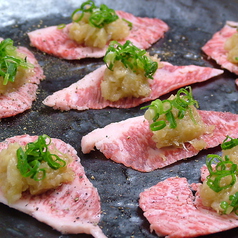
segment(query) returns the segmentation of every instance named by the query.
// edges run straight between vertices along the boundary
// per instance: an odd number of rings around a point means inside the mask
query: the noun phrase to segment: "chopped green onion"
[[[166,119],[168,120],[170,124],[170,128],[176,128],[177,124],[174,116],[173,115],[172,111],[169,111],[169,112],[164,115],[166,115]]]
[[[166,125],[165,121],[157,121],[153,123],[150,125],[151,132],[152,131],[157,131],[163,129]]]
[[[57,27],[57,29],[62,29],[67,25],[63,23],[61,25],[60,23]]]
[[[232,202],[229,203],[225,201],[223,201],[220,203],[220,207],[223,209],[223,213],[226,214],[228,214],[232,212],[233,210],[237,216],[238,214],[238,192],[237,192],[234,194],[229,196],[229,200]],[[228,211],[229,208],[229,213]]]
[[[35,180],[35,181],[39,181],[45,178],[46,176],[46,169],[44,168],[39,168],[42,162],[47,162],[48,166],[53,169],[56,170],[66,165],[66,162],[57,155],[55,154],[51,154],[48,148],[51,142],[50,137],[46,135],[43,135],[38,137],[39,138],[35,142],[31,142],[26,145],[26,149],[24,151],[21,147],[16,151],[17,157],[17,167],[23,177],[29,177]],[[49,139],[49,142],[47,143],[46,139]]]
[[[238,138],[234,139],[228,136],[226,138],[221,145],[222,150],[227,150],[232,148],[238,145]],[[230,139],[229,141],[227,140]]]
[[[133,26],[133,24],[129,21],[123,18],[121,19],[126,22],[128,25],[130,29],[131,30]]]
[[[2,84],[7,86],[8,82],[13,82],[15,81],[15,77],[17,73],[18,67],[28,68],[34,66],[29,63],[28,64],[26,58],[24,59],[18,56],[17,55],[16,47],[13,46],[13,40],[12,40],[8,38],[0,42],[0,75],[3,79],[3,80]]]
[[[152,79],[153,79],[152,75],[154,74],[158,67],[158,62],[154,61],[149,57],[145,55],[147,51],[138,48],[131,43],[128,39],[124,45],[122,45],[116,41],[112,41],[110,44],[104,57],[104,62],[106,63],[107,67],[109,70],[113,70],[114,65],[116,61],[121,61],[126,68],[130,68],[132,70],[136,72],[139,69],[144,71],[145,73],[145,77]]]
[[[188,106],[193,105],[197,106],[198,108],[198,103],[197,101],[193,99],[191,87],[186,87],[186,88],[181,88],[177,93],[175,98],[171,100],[167,99],[162,101],[159,99],[154,100],[151,104],[151,105],[140,108],[143,109],[148,108],[154,111],[153,123],[151,123],[150,128],[153,131],[160,130],[164,128],[166,123],[164,120],[160,120],[159,119],[160,123],[158,123],[158,120],[161,115],[165,114],[166,118],[170,124],[170,128],[176,128],[177,124],[175,118],[181,119],[185,116],[185,112],[189,109],[189,114],[194,123],[196,123],[196,122],[193,116],[192,109]],[[178,109],[178,115],[174,115],[172,112],[173,107],[174,108]],[[164,125],[163,127],[157,125]],[[189,89],[190,90],[185,89],[187,88]]]
[[[92,26],[99,28],[103,28],[106,25],[115,21],[119,18],[115,11],[112,9],[108,8],[105,4],[101,4],[100,7],[95,6],[94,2],[90,0],[89,0],[85,2],[82,5],[72,13],[71,17],[74,22],[79,22],[83,17],[85,12],[86,12],[90,13],[89,22]],[[75,15],[75,14],[80,13],[79,17],[76,19],[74,19]],[[130,27],[131,23],[128,23]]]
[[[88,1],[87,1],[81,4],[80,8],[77,9],[73,11],[73,13],[71,15],[72,20],[75,22],[79,22],[83,17],[85,12],[93,13],[92,12],[94,11],[92,10],[97,8],[94,3],[94,2],[90,0]],[[75,14],[79,13],[77,12],[81,12],[81,13],[79,17],[80,18],[74,19]]]
[[[234,195],[230,195],[229,200],[230,198],[231,204],[229,204],[233,207],[237,206],[238,204],[238,193],[237,191]]]
[[[233,161],[232,162],[226,154],[224,158],[218,155],[208,155],[206,163],[209,173],[207,177],[207,185],[214,191],[218,193],[219,192],[225,189],[232,187],[236,182],[237,181],[238,167]],[[229,200],[230,202],[223,201],[219,204],[221,209],[223,214],[228,214],[232,212],[234,212],[237,216],[238,214],[238,191],[234,194],[229,196]],[[222,150],[227,150],[232,148],[238,145],[238,139],[234,139],[229,136],[228,135],[221,145]],[[222,180],[226,177],[227,177],[231,180],[224,185],[221,184]]]
[[[212,190],[216,192],[220,192],[222,190],[230,187],[234,185],[235,184],[238,171],[237,168],[237,164],[233,163],[226,155],[224,159],[218,155],[208,155],[206,163],[208,170],[210,174],[207,177],[207,184]],[[228,185],[221,186],[221,180],[228,176],[232,179]],[[216,165],[214,169],[212,165],[213,161]]]

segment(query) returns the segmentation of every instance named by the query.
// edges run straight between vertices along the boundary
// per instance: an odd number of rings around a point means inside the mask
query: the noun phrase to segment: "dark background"
[[[201,152],[193,158],[176,163],[168,167],[148,173],[142,173],[131,169],[107,159],[97,151],[86,155],[82,154],[80,144],[82,136],[96,128],[134,116],[141,115],[140,106],[132,109],[121,109],[107,108],[102,110],[72,111],[64,112],[56,111],[43,105],[42,100],[55,91],[68,86],[77,81],[85,75],[103,64],[102,59],[85,59],[78,61],[67,61],[44,54],[29,46],[29,40],[26,33],[38,28],[69,22],[69,16],[75,8],[79,7],[82,1],[71,0],[53,1],[31,1],[1,0],[0,5],[1,22],[0,27],[0,37],[13,39],[16,45],[26,46],[34,53],[45,73],[46,79],[40,84],[36,100],[33,104],[32,109],[14,117],[0,120],[0,141],[12,136],[24,134],[37,135],[45,133],[52,137],[57,137],[70,144],[77,150],[87,176],[97,189],[101,197],[102,217],[99,224],[105,234],[111,238],[151,238],[157,236],[149,232],[149,224],[143,216],[142,211],[138,206],[139,193],[146,189],[169,177],[174,176],[186,177],[190,183],[199,182],[200,174],[200,168],[204,162],[207,154],[220,153],[219,147]],[[237,21],[238,1],[208,0],[189,0],[185,1],[169,0],[126,0],[108,1],[96,1],[96,5],[103,3],[116,10],[123,10],[142,17],[153,17],[162,19],[170,26],[170,30],[165,34],[165,38],[154,44],[148,51],[152,54],[158,54],[161,60],[170,62],[175,65],[187,65],[191,64],[221,68],[211,60],[207,60],[206,56],[201,52],[201,48],[211,37],[217,31],[221,29],[227,20]],[[238,112],[237,97],[238,90],[235,84],[236,75],[225,70],[224,74],[202,83],[192,85],[193,93],[202,110],[228,111],[234,113]],[[0,204],[0,238],[9,238],[27,237],[36,238],[44,237],[49,238],[92,237],[88,235],[63,235],[29,216]],[[215,238],[230,237],[238,237],[238,228],[229,231],[207,236]],[[170,95],[163,95],[162,100]]]

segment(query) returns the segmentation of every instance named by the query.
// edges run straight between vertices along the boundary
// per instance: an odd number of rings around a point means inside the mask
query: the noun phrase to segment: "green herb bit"
[[[131,31],[132,27],[133,29],[133,24],[129,21],[123,18],[121,19],[126,22],[128,25]]]
[[[0,43],[0,76],[3,77],[3,85],[7,85],[9,81],[10,82],[14,82],[18,67],[29,68],[34,66],[28,63],[27,62],[26,58],[24,59],[18,56],[17,55],[16,47],[13,46],[13,40],[7,38]]]
[[[106,25],[115,21],[119,18],[114,10],[109,8],[104,4],[101,4],[100,7],[96,7],[93,1],[89,0],[89,1],[84,2],[81,6],[72,13],[71,17],[73,21],[78,22],[83,18],[85,12],[89,12],[90,13],[89,22],[92,26],[99,28],[103,28]],[[81,13],[79,17],[76,19],[74,19],[75,14],[78,14],[76,13]]]
[[[17,167],[23,177],[29,177],[37,181],[43,180],[46,176],[46,169],[44,168],[39,168],[42,162],[47,162],[48,166],[53,169],[56,170],[66,165],[66,162],[62,159],[60,159],[58,155],[50,153],[49,148],[48,148],[51,142],[50,137],[46,135],[43,135],[38,137],[39,138],[35,142],[31,142],[26,145],[26,149],[24,151],[21,147],[16,151],[17,157]],[[47,140],[48,138],[49,142],[47,143],[46,139]]]
[[[114,65],[116,61],[121,61],[126,68],[130,68],[132,70],[136,72],[138,70],[143,70],[145,73],[145,77],[152,79],[153,79],[152,75],[154,74],[158,67],[158,62],[154,61],[149,57],[145,55],[147,51],[140,49],[132,44],[133,43],[128,40],[127,40],[124,45],[122,45],[116,41],[112,41],[110,44],[104,57],[104,62],[106,63],[107,67],[109,70],[113,70]]]
[[[234,194],[229,196],[229,200],[232,202],[229,203],[225,201],[224,201],[220,203],[220,207],[223,209],[223,213],[226,214],[228,214],[234,211],[237,216],[238,214],[238,192],[237,192]]]
[[[153,110],[154,114],[153,121],[154,122],[150,124],[150,129],[153,131],[157,131],[162,129],[166,126],[166,122],[163,120],[158,120],[160,116],[164,114],[166,118],[170,125],[170,128],[176,128],[177,124],[175,118],[181,119],[184,118],[186,111],[189,110],[189,114],[194,123],[196,123],[196,122],[193,116],[192,110],[189,106],[193,105],[198,108],[198,102],[193,98],[192,91],[191,87],[185,87],[187,88],[183,88],[179,89],[177,93],[175,98],[171,100],[169,99],[161,101],[160,99],[157,99],[151,103],[151,105],[140,108],[143,109],[148,108]],[[178,110],[178,114],[174,115],[172,111],[173,108],[175,108]]]
[[[236,138],[234,139],[229,136],[228,135],[221,145],[222,150],[226,150],[231,149],[236,146],[238,145],[238,138]]]
[[[222,190],[230,187],[234,185],[235,184],[238,170],[237,169],[237,164],[233,163],[226,155],[224,159],[220,156],[218,155],[214,155],[210,154],[212,155],[208,155],[206,163],[208,169],[210,174],[207,177],[207,184],[212,190],[216,192],[220,192]],[[225,178],[225,177],[229,176],[231,180],[229,184],[222,186],[221,185],[221,180]],[[215,164],[215,167],[212,166],[212,164]]]
[[[61,29],[65,28],[66,24],[62,23],[63,24],[59,24],[57,27],[57,29]]]

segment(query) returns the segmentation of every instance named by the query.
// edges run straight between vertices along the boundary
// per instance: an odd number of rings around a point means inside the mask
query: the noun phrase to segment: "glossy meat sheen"
[[[227,39],[233,35],[236,31],[237,25],[238,27],[238,22],[234,22],[228,21],[224,27],[219,31],[215,33],[211,39],[202,47],[202,49],[208,56],[216,61],[221,67],[226,69],[236,74],[238,74],[238,64],[233,63],[227,60],[227,52],[224,48],[224,45]]]
[[[139,105],[145,102],[153,100],[167,93],[184,86],[198,82],[202,82],[223,73],[222,70],[192,65],[188,66],[174,66],[171,64],[166,62],[162,62],[164,66],[156,71],[154,75],[154,79],[150,81],[151,93],[148,97],[132,98],[126,98],[113,102],[104,99],[101,94],[100,86],[106,66],[102,66],[84,77],[84,78],[73,84],[67,88],[60,90],[49,96],[42,102],[46,105],[60,110],[66,110],[74,109],[78,110],[95,109],[101,109],[106,107],[123,108],[131,108]]]
[[[34,65],[34,75],[29,76],[26,83],[20,87],[16,91],[3,94],[0,94],[0,118],[4,118],[14,116],[27,110],[31,108],[32,104],[32,103],[36,98],[36,92],[41,79],[44,79],[45,77],[42,69],[38,63],[34,56],[27,48],[23,47],[18,47],[18,51],[23,54],[27,56],[27,61],[32,64]]]
[[[53,26],[36,30],[28,33],[30,39],[31,45],[46,53],[51,54],[64,59],[70,60],[86,58],[99,58],[104,56],[107,48],[107,45],[104,49],[90,47],[86,47],[82,45],[79,45],[68,37],[68,30],[70,23],[63,29],[57,29],[57,26]],[[160,19],[143,17],[145,18],[137,17],[133,16],[132,14],[121,11],[117,11],[118,16],[127,20],[133,23],[133,27],[131,31],[129,36],[123,41],[118,41],[123,44],[127,40],[131,41],[138,47],[144,49],[148,48],[154,43],[164,36],[164,33],[168,31],[169,28],[167,24]]]
[[[231,229],[238,226],[238,218],[235,214],[225,215],[220,215],[213,210],[203,206],[198,192],[195,197],[194,197],[190,186],[185,178],[171,177],[146,190],[140,194],[139,204],[140,208],[144,211],[144,215],[151,225],[150,226],[151,232],[155,231],[157,235],[162,235],[171,238],[187,238],[210,234]],[[199,184],[193,184],[192,189],[196,189],[199,188]]]
[[[191,144],[187,143],[184,147],[178,148],[164,148],[158,149],[155,143],[152,139],[152,133],[149,128],[148,121],[144,119],[144,116],[139,116],[116,123],[112,123],[103,128],[96,129],[84,136],[83,137],[81,143],[82,153],[88,153],[96,148],[104,154],[106,158],[110,159],[118,163],[122,163],[126,166],[142,172],[149,172],[159,168],[162,168],[183,159],[192,157],[199,153]],[[206,134],[200,137],[202,139],[207,143],[207,148],[211,148],[221,144],[226,137],[226,135],[236,138],[238,137],[238,115],[230,113],[210,111],[199,111],[200,114],[205,124],[210,125],[215,125],[215,128],[212,134]]]
[[[95,189],[89,180],[88,180],[76,152],[73,147],[58,139],[52,139],[52,141],[55,145],[57,149],[64,153],[68,153],[73,157],[74,161],[70,164],[76,175],[74,181],[68,184],[64,184],[60,187],[52,191],[49,191],[40,195],[35,196],[25,193],[22,198],[15,203],[9,205],[0,190],[0,202],[32,216],[38,220],[45,223],[64,234],[73,234],[84,233],[91,234],[97,238],[104,238],[106,237],[97,225],[100,219],[101,208],[100,207],[100,198],[96,188]],[[8,146],[9,143],[17,142],[23,145],[37,139],[36,136],[23,135],[6,139],[6,140],[0,143],[0,151]]]

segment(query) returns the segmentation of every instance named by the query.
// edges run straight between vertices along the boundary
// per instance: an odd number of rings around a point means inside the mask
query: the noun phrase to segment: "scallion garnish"
[[[128,25],[130,29],[131,30],[133,26],[133,24],[129,21],[123,18],[121,19],[126,22]]]
[[[164,114],[166,118],[170,125],[170,128],[176,128],[177,126],[176,120],[175,118],[181,119],[185,116],[185,112],[189,109],[189,114],[194,123],[196,123],[196,122],[193,116],[192,109],[188,106],[194,105],[198,108],[198,103],[193,97],[191,87],[185,87],[187,88],[183,88],[179,89],[175,97],[171,100],[169,99],[161,101],[160,99],[157,99],[152,102],[151,105],[140,108],[143,109],[148,108],[153,110],[154,111],[154,115],[152,119],[153,121],[154,122],[150,124],[150,129],[153,131],[157,131],[163,129],[166,125],[166,121],[164,120],[158,120],[160,116]],[[174,115],[172,111],[173,108],[175,108],[178,110],[178,114]]]
[[[235,184],[238,170],[237,169],[237,164],[233,163],[226,155],[224,159],[221,156],[212,154],[207,156],[207,159],[206,163],[209,173],[207,177],[207,184],[212,190],[216,192],[220,192],[222,190],[230,187],[234,185]],[[229,176],[230,181],[224,185],[221,184],[222,179]],[[215,167],[212,166],[213,163],[215,163]]]
[[[232,148],[238,145],[238,138],[236,138],[234,139],[229,136],[228,135],[221,145],[222,150],[227,150]]]
[[[35,180],[35,181],[39,181],[45,178],[46,176],[46,169],[44,168],[40,168],[40,166],[42,162],[46,162],[50,168],[54,169],[55,170],[65,166],[66,162],[57,155],[55,154],[51,154],[51,153],[48,148],[51,142],[50,137],[46,135],[41,135],[43,136],[39,136],[37,140],[33,142],[28,143],[24,151],[21,147],[16,151],[17,157],[17,167],[23,177],[29,177]],[[47,144],[47,139],[49,140]]]
[[[61,29],[65,28],[66,24],[62,23],[63,24],[59,24],[57,27],[57,29]]]
[[[2,85],[7,85],[9,81],[10,82],[14,82],[18,67],[28,68],[34,66],[29,63],[27,63],[27,60],[22,58],[17,55],[16,47],[14,46],[13,45],[13,40],[12,40],[8,38],[0,42],[0,75],[3,79]]]
[[[220,203],[220,207],[222,208],[224,214],[228,214],[232,212],[234,212],[237,216],[238,214],[238,192],[237,192],[234,194],[229,196],[229,199],[230,203],[226,202],[227,201],[223,201]]]
[[[136,72],[138,70],[143,70],[144,72],[145,77],[152,79],[153,79],[153,75],[157,69],[158,67],[158,62],[154,61],[149,57],[146,55],[146,51],[138,48],[132,44],[133,43],[128,40],[127,40],[124,45],[122,45],[116,41],[112,41],[110,44],[104,57],[104,62],[106,63],[107,67],[109,70],[113,70],[114,65],[116,60],[117,61],[121,61],[126,68],[130,68],[132,70]]]
[[[207,156],[206,164],[209,172],[206,183],[214,192],[218,193],[225,189],[231,189],[233,190],[232,186],[236,184],[238,171],[238,165],[235,163],[226,155],[222,157],[218,155],[212,155]],[[222,214],[229,214],[233,211],[238,216],[238,191],[234,194],[229,196],[229,201],[224,201],[220,202],[220,207]],[[222,150],[227,150],[232,148],[238,145],[238,139],[234,139],[229,136],[228,135],[221,145]],[[227,193],[231,190],[225,190],[224,193]]]
[[[86,12],[90,13],[89,22],[92,26],[99,28],[103,28],[106,25],[115,21],[119,18],[115,11],[112,9],[108,8],[105,4],[101,4],[100,7],[95,6],[94,2],[90,0],[89,0],[85,2],[82,5],[72,13],[71,17],[74,22],[79,22],[83,17]],[[75,14],[77,14],[80,13],[78,18],[76,20],[75,18]]]

